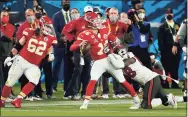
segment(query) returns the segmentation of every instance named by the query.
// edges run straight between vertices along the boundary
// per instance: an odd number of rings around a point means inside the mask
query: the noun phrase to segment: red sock
[[[4,100],[9,97],[10,93],[11,93],[12,87],[11,87],[4,85],[2,92],[2,96],[1,99]],[[5,99],[2,99],[3,98]]]
[[[86,92],[86,96],[91,96],[93,93],[94,88],[97,81],[95,80],[90,80],[89,84],[87,86]]]
[[[132,84],[131,86],[127,81],[124,81],[122,84],[127,90],[132,97],[136,96],[137,95],[133,87],[132,88]]]
[[[33,83],[29,82],[22,88],[22,90],[20,94],[21,96],[25,97],[26,96],[34,89],[35,85]]]

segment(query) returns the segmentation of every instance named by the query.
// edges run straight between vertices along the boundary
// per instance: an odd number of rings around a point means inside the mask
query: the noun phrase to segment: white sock
[[[162,104],[162,100],[159,98],[155,98],[153,99],[152,99],[151,103],[152,107],[156,107],[161,105]]]
[[[133,96],[133,101],[137,103],[140,103],[140,99],[139,99],[138,95],[134,97]]]
[[[88,105],[90,101],[91,100],[85,99],[83,103],[83,105]]]
[[[182,96],[175,96],[175,100],[178,102],[184,102],[184,100]]]
[[[20,95],[17,96],[17,97],[22,99],[24,98]]]

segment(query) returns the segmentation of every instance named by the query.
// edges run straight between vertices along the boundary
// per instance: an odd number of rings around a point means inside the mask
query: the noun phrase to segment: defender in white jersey
[[[167,96],[164,92],[163,88],[162,88],[160,79],[160,75],[150,70],[141,64],[139,60],[136,58],[132,52],[127,52],[127,49],[124,48],[119,50],[118,54],[112,54],[108,55],[109,60],[110,60],[112,65],[117,69],[123,69],[125,75],[129,76],[129,78],[131,78],[139,83],[144,86],[144,89],[143,100],[141,104],[141,108],[147,109],[151,109],[152,107],[152,106],[151,102],[153,98],[159,98],[162,100],[162,104],[166,106],[170,104],[173,108],[177,108],[177,103],[172,94],[170,94]]]

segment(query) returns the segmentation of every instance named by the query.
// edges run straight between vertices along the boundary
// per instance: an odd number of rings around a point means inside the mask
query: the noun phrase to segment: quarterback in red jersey
[[[52,53],[52,45],[56,43],[56,39],[55,36],[50,35],[52,31],[52,20],[46,16],[43,16],[40,20],[40,28],[36,30],[30,29],[31,28],[23,30],[23,35],[22,37],[12,50],[10,55],[14,56],[13,58],[9,57],[6,59],[4,65],[10,65],[14,57],[14,59],[13,63],[9,71],[8,78],[4,87],[3,87],[1,99],[0,103],[0,107],[4,107],[5,105],[6,99],[10,94],[12,87],[20,77],[21,77],[24,73],[29,81],[23,88],[19,95],[11,102],[16,108],[21,108],[21,103],[22,99],[28,95],[34,88],[37,84],[38,84],[41,73],[39,67],[40,64],[43,58],[48,54],[49,56],[49,61],[53,61],[54,57]]]
[[[82,106],[81,105],[80,109],[87,109],[87,107],[91,98],[92,93],[94,89],[94,87],[97,81],[102,74],[107,71],[108,72],[112,74],[125,88],[129,91],[134,100],[135,103],[136,104],[129,109],[138,109],[140,104],[140,102],[139,98],[133,88],[129,83],[125,81],[122,70],[116,70],[111,64],[108,59],[106,54],[104,52],[104,47],[107,46],[108,46],[108,41],[112,41],[115,42],[117,38],[114,36],[110,34],[108,34],[108,28],[102,26],[102,21],[98,16],[96,13],[90,12],[92,13],[88,13],[85,17],[85,19],[88,23],[87,27],[89,28],[78,35],[77,40],[71,47],[70,50],[72,51],[78,49],[79,49],[79,47],[83,48],[86,43],[89,43],[91,45],[90,52],[91,55],[94,62],[91,69],[91,78],[86,90],[86,94],[85,99]]]

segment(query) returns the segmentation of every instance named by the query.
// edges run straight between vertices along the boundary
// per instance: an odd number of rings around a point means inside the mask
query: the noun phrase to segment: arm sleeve
[[[90,33],[86,31],[87,32],[83,32],[79,34],[76,41],[71,45],[70,50],[70,51],[74,51],[78,49],[79,49],[79,45],[83,40],[87,40],[89,44],[90,42]]]
[[[10,38],[12,38],[14,36],[15,28],[12,24],[10,28],[11,28],[9,39]]]
[[[129,25],[125,24],[123,24],[124,28],[123,26],[124,32],[127,32],[129,27]]]
[[[23,30],[21,37],[21,39],[24,35],[26,42],[30,36],[34,34],[34,30],[33,30],[29,28],[25,28],[27,29]]]
[[[72,45],[71,44],[70,51],[74,51],[78,49],[79,49],[79,45],[81,42],[81,40],[79,40],[75,41]]]
[[[20,25],[17,31],[16,36],[17,40],[21,39],[22,37],[23,30],[24,30],[22,25]]]
[[[109,33],[108,38],[108,40],[113,42],[117,40],[116,39],[117,37],[111,33]]]
[[[75,35],[72,33],[75,29],[75,25],[77,25],[73,22],[68,22],[70,23],[66,24],[62,31],[62,34],[65,35],[70,42],[75,39]]]
[[[56,34],[57,41],[60,42],[60,37],[61,31],[59,29],[59,20],[57,14],[54,14],[52,18],[53,22],[54,29]]]

